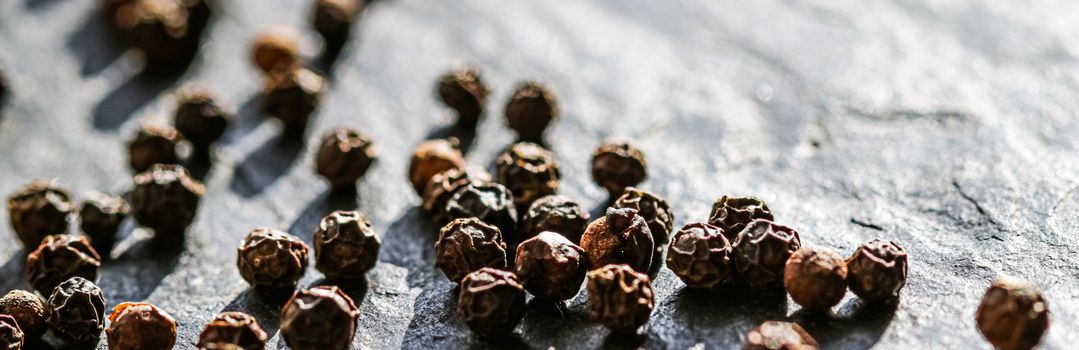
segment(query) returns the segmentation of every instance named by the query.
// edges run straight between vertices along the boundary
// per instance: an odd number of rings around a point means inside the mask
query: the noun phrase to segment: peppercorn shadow
[[[279,303],[267,301],[265,296],[253,289],[247,289],[238,295],[219,312],[225,312],[236,311],[248,314],[255,318],[262,330],[266,332],[268,340],[271,339],[278,333],[280,321],[280,314],[285,301]]]
[[[667,317],[657,318],[649,325],[649,332],[652,337],[662,340],[672,348],[688,348],[703,342],[712,346],[723,347],[741,343],[743,334],[766,320],[783,320],[786,316],[789,302],[783,290],[759,291],[751,288],[743,281],[729,281],[712,290],[684,287],[673,294],[657,306],[656,314],[668,315]],[[696,338],[685,338],[686,330],[691,330]]]
[[[0,266],[0,276],[7,276],[0,280],[0,291],[8,291],[18,289],[29,290],[33,290],[24,275],[24,269],[27,252],[25,249],[20,249],[14,253],[8,261],[4,265]]]
[[[239,141],[256,129],[266,120],[260,109],[261,101],[261,95],[256,93],[248,97],[239,107],[231,122],[222,136],[216,143],[218,146],[231,145]]]
[[[322,218],[327,215],[335,211],[342,210],[355,210],[357,207],[357,192],[354,188],[350,190],[334,191],[325,192],[310,202],[290,225],[287,232],[297,236],[310,246],[313,242],[312,236]]]
[[[76,55],[81,63],[79,72],[82,77],[87,77],[97,75],[112,64],[123,55],[128,47],[115,38],[119,33],[107,22],[100,6],[93,6],[91,10],[86,14],[82,23],[65,42],[66,49]],[[50,3],[56,0],[28,0],[28,2],[35,2]]]
[[[369,283],[367,278],[365,275],[363,278],[357,279],[346,279],[348,280],[320,278],[306,287],[310,288],[323,286],[328,287],[337,287],[352,299],[357,306],[361,306],[369,291]]]
[[[821,348],[852,349],[870,349],[878,342],[892,320],[898,307],[898,301],[889,301],[878,303],[867,302],[853,296],[833,314],[825,313],[817,313],[801,310],[794,312],[790,317],[791,321],[798,323],[817,340]]]
[[[407,282],[410,288],[425,288],[432,281],[444,282],[449,283],[435,267],[435,256],[434,245],[440,229],[430,221],[424,211],[418,207],[412,207],[388,227],[384,233],[380,253],[380,261],[408,269]]]
[[[476,137],[476,125],[470,125],[460,122],[456,122],[452,124],[439,127],[432,130],[428,134],[425,139],[430,140],[456,138],[459,142],[459,148],[462,154],[467,154],[472,147]]]
[[[233,178],[230,184],[230,190],[246,198],[250,198],[258,195],[285,174],[294,164],[303,150],[303,141],[297,138],[289,137],[280,134],[269,139],[243,160],[236,165]]]
[[[24,4],[25,8],[31,11],[37,11],[46,9],[51,6],[57,2],[57,0],[26,0]]]
[[[110,307],[124,301],[139,301],[144,300],[154,291],[164,278],[174,270],[183,251],[184,242],[175,240],[167,242],[156,241],[152,238],[133,232],[122,239],[113,250],[118,253],[115,258],[101,266],[97,283],[107,294],[107,299]]]

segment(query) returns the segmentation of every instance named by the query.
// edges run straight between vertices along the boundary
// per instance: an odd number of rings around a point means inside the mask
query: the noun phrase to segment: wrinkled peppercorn
[[[47,328],[45,323],[48,315],[47,307],[44,300],[40,297],[32,292],[21,290],[12,290],[0,299],[0,314],[4,314],[11,315],[19,325],[20,329],[24,332],[25,340],[30,341],[38,339],[44,334]]]
[[[738,234],[744,229],[747,224],[756,219],[775,220],[772,213],[765,202],[755,197],[740,197],[722,196],[714,202],[709,218],[709,223],[721,228],[723,233],[728,239],[732,241],[736,239]]]
[[[107,257],[115,244],[120,226],[125,217],[129,214],[130,208],[125,200],[121,197],[115,197],[92,191],[82,203],[79,215],[82,231],[89,239],[92,246],[100,255]]]
[[[134,176],[135,187],[131,195],[131,214],[141,225],[153,229],[157,239],[166,239],[172,241],[182,239],[184,232],[194,219],[197,213],[200,200],[204,192],[204,186],[192,177],[185,167],[177,165],[167,165],[159,164],[144,172]]]
[[[323,137],[316,156],[316,172],[328,180],[332,189],[341,189],[353,187],[358,179],[366,173],[376,159],[375,153],[370,137],[354,129],[342,127],[331,130]]]
[[[475,67],[465,67],[458,70],[445,73],[439,80],[437,91],[444,104],[458,112],[458,124],[466,126],[475,126],[486,107],[489,90],[481,78],[480,72]]]
[[[332,47],[340,47],[347,41],[354,21],[361,9],[362,5],[362,1],[350,0],[316,0],[314,8],[312,12],[312,23],[317,32],[322,36],[327,46]]]
[[[848,286],[853,293],[868,301],[878,301],[889,300],[897,298],[906,281],[908,266],[908,258],[906,252],[894,242],[878,239],[874,239],[863,244],[847,259],[848,275]]]
[[[763,289],[782,288],[784,272],[787,259],[796,251],[801,248],[800,236],[796,231],[788,227],[776,224],[768,220],[758,219],[751,222],[738,236],[734,244],[735,266],[739,275],[754,288]]]
[[[125,302],[116,306],[109,318],[110,325],[106,331],[108,346],[110,350],[168,350],[172,349],[176,341],[176,321],[169,315],[154,305],[143,303]]]
[[[352,299],[336,286],[320,286],[309,289],[302,289],[293,295],[281,312],[281,334],[287,345],[293,350],[342,350],[349,349],[356,329],[359,312]]]
[[[563,235],[572,242],[576,244],[580,242],[581,237],[588,225],[590,216],[578,203],[564,196],[558,195],[549,195],[534,201],[522,218],[522,228],[520,233],[522,238],[528,238],[533,237],[544,231],[550,231]]]
[[[0,314],[0,350],[21,350],[26,340],[25,338],[25,334],[21,329],[14,317],[6,314]]]
[[[784,284],[787,291],[793,300],[807,310],[814,311],[825,311],[839,303],[846,292],[847,267],[843,258],[831,248],[819,247],[802,248],[789,257],[785,265],[784,276]]]
[[[460,189],[475,181],[491,181],[488,175],[482,173],[478,174],[474,172],[461,169],[450,169],[439,173],[432,177],[423,192],[423,209],[430,215],[433,222],[442,225],[450,220],[449,215],[446,211],[446,206],[452,196]]]
[[[266,83],[263,89],[262,106],[263,112],[281,121],[284,127],[284,134],[291,137],[297,137],[303,134],[310,118],[319,105],[326,88],[325,78],[306,68],[296,66],[287,70],[274,72],[266,79]]]
[[[516,275],[511,272],[485,267],[468,274],[462,281],[457,303],[457,312],[473,332],[481,336],[492,337],[510,334],[524,316],[525,310],[525,294],[524,289]]]
[[[558,103],[553,92],[540,82],[531,81],[523,83],[517,87],[505,109],[505,113],[509,127],[517,132],[521,140],[530,141],[540,141],[544,132],[550,123],[559,116],[560,112]]]
[[[587,255],[584,250],[561,235],[553,232],[543,232],[523,242],[517,247],[515,265],[517,274],[523,282],[524,287],[528,292],[541,299],[556,301],[568,300],[578,293],[590,266]]]
[[[454,220],[442,228],[435,244],[436,264],[452,282],[460,282],[465,275],[482,267],[490,267],[504,270],[507,266],[506,246],[498,228],[483,222],[476,218],[464,218]]]
[[[746,334],[743,350],[776,350],[780,349],[797,350],[816,350],[818,345],[815,339],[804,330],[800,325],[793,323],[778,321],[767,321],[753,329]]]
[[[611,198],[619,197],[627,187],[639,185],[647,176],[647,163],[643,153],[635,146],[627,142],[613,141],[607,141],[594,152],[592,159],[592,176],[595,182],[607,190]]]
[[[670,234],[673,229],[674,215],[666,201],[652,193],[638,189],[634,187],[627,187],[622,195],[613,204],[613,208],[631,208],[637,210],[639,215],[645,219],[653,236],[653,240],[655,244],[655,250],[653,260],[654,262],[661,261],[663,252],[669,240]]]
[[[377,262],[381,243],[379,236],[373,230],[370,222],[361,214],[355,211],[337,211],[323,217],[313,237],[313,242],[315,254],[316,268],[331,279],[356,279],[363,278],[365,273],[374,267]]]
[[[997,280],[990,286],[983,298],[976,314],[976,322],[979,330],[988,341],[997,349],[1008,350],[1026,350],[1035,347],[1049,326],[1049,312],[1047,304],[1036,287],[1028,282],[1008,277],[1004,277]]]
[[[458,190],[447,203],[446,211],[450,217],[456,219],[474,217],[484,222],[498,227],[503,238],[510,244],[520,243],[520,237],[516,234],[517,216],[512,195],[504,186],[491,182],[475,182]]]
[[[693,223],[683,226],[673,237],[666,259],[667,267],[684,282],[687,286],[701,288],[714,288],[734,274],[733,251],[732,246],[723,234],[721,229],[713,225],[702,223]]]
[[[36,248],[45,237],[49,235],[67,232],[69,223],[68,218],[73,209],[73,205],[70,194],[65,190],[46,182],[33,182],[20,190],[8,198],[8,207],[11,224],[16,235],[27,250]]]
[[[130,166],[135,172],[140,173],[149,169],[156,164],[174,164],[178,163],[177,146],[181,139],[177,130],[170,127],[162,126],[144,125],[138,131],[136,135],[128,144]]]
[[[409,180],[417,194],[423,195],[423,191],[434,175],[452,169],[464,169],[465,159],[459,148],[459,141],[455,138],[439,139],[424,141],[417,146],[411,158],[409,168]]]
[[[206,325],[199,337],[199,342],[195,345],[201,350],[223,350],[232,347],[237,350],[264,350],[268,336],[261,328],[255,318],[250,315],[240,312],[222,312]]]
[[[54,290],[48,300],[48,304],[50,309],[47,323],[56,335],[66,341],[77,344],[84,344],[97,341],[105,325],[105,300],[101,289],[92,282],[80,277],[74,277],[64,282]]]
[[[654,296],[649,277],[642,273],[635,272],[630,266],[619,264],[604,266],[588,273],[587,277],[588,305],[591,317],[610,329],[619,332],[632,332],[647,323],[654,306]]]
[[[277,26],[268,29],[258,34],[254,40],[251,53],[252,59],[256,66],[265,73],[271,73],[277,71],[285,71],[290,70],[299,63],[300,40],[299,35],[295,30],[289,27]]]
[[[513,195],[515,204],[523,210],[536,200],[542,197],[556,193],[559,187],[560,172],[558,164],[551,152],[536,144],[528,142],[521,142],[514,145],[496,158],[495,165],[495,174],[497,182],[507,187]]]
[[[100,257],[85,238],[78,235],[60,234],[46,237],[38,248],[27,256],[26,265],[26,271],[30,284],[43,295],[51,292],[56,286],[73,277],[81,277],[92,281],[97,279],[100,263]]]
[[[179,1],[161,0],[133,0],[106,10],[114,11],[113,22],[131,46],[140,50],[146,56],[148,68],[156,69],[178,68],[189,62],[198,50],[198,37],[202,30],[203,23],[195,23],[189,20],[189,9],[181,5]]]
[[[245,237],[238,249],[237,260],[237,265],[241,275],[253,288],[263,288],[271,290],[294,289],[307,268],[308,262],[308,246],[297,237],[287,233],[269,228],[261,227],[253,230]]]
[[[586,229],[581,239],[581,245],[587,253],[593,266],[603,266],[611,264],[626,264],[640,272],[648,272],[652,262],[654,247],[653,237],[644,218],[640,216],[636,210],[629,208],[619,209],[609,208],[605,216],[593,221]]]
[[[176,111],[174,117],[174,123],[176,128],[185,139],[189,140],[196,154],[201,155],[207,154],[212,144],[222,137],[231,120],[234,113],[228,108],[222,105],[211,91],[203,87],[192,85],[184,88],[178,94]]]

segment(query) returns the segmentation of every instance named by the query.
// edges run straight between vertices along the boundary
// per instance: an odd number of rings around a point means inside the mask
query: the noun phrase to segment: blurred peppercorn
[[[522,281],[525,289],[538,298],[553,301],[561,301],[573,298],[578,292],[590,267],[588,257],[584,250],[561,235],[553,232],[543,232],[523,242],[517,247],[515,265],[517,274]]]
[[[759,289],[765,289],[782,288],[783,284],[784,271],[787,259],[796,251],[801,248],[800,236],[796,231],[788,227],[776,224],[768,220],[758,219],[750,223],[738,236],[734,244],[735,266],[740,276],[753,287]]]
[[[25,334],[21,329],[16,320],[12,316],[5,314],[0,314],[0,349],[5,350],[21,350],[26,341]]]
[[[1009,350],[1027,350],[1035,347],[1049,326],[1049,314],[1048,305],[1036,287],[1029,282],[1007,277],[995,281],[986,292],[977,310],[976,317],[977,327],[982,334],[996,349]]]
[[[16,235],[26,250],[35,249],[46,236],[53,234],[67,233],[69,224],[68,219],[74,207],[68,192],[47,182],[35,181],[24,187],[9,197],[7,203],[11,224]]]
[[[575,244],[579,243],[582,236],[589,223],[590,215],[576,202],[564,196],[558,195],[550,195],[541,198],[532,203],[522,219],[521,238],[531,238],[545,231],[551,231],[562,235]]]
[[[129,214],[130,208],[125,200],[121,197],[110,196],[99,192],[90,192],[82,203],[79,216],[83,233],[88,237],[93,248],[103,257],[107,257],[115,244],[121,223]]]
[[[30,284],[42,294],[49,294],[56,286],[73,277],[81,277],[92,281],[96,280],[101,263],[99,255],[91,246],[84,236],[67,234],[50,235],[44,239],[39,247],[28,255],[25,268]]]
[[[284,127],[284,134],[289,137],[297,138],[303,135],[311,115],[315,112],[321,102],[322,97],[326,89],[326,83],[324,78],[318,74],[306,68],[295,66],[290,69],[282,71],[276,71],[269,76],[263,89],[262,106],[263,112],[281,121]]]
[[[593,266],[605,266],[611,264],[625,264],[640,272],[648,272],[652,263],[654,247],[653,237],[647,224],[637,211],[629,208],[619,209],[609,208],[605,216],[593,221],[587,228],[581,239],[581,247],[586,251]]]
[[[352,299],[336,286],[321,286],[308,289],[302,289],[296,292],[283,308],[281,314],[281,335],[287,345],[293,350],[345,350],[351,348],[351,342],[357,326],[357,320],[360,314]]]
[[[510,272],[485,267],[468,274],[462,281],[457,303],[457,312],[473,332],[481,336],[491,337],[510,334],[525,314],[525,295],[524,290],[516,275]]]
[[[328,47],[340,47],[347,41],[353,24],[362,7],[362,1],[354,0],[316,0],[314,8],[312,12],[312,23],[317,32],[322,36],[325,42]]]
[[[134,177],[135,187],[131,195],[131,214],[142,225],[155,230],[155,239],[164,239],[167,243],[182,240],[184,232],[194,219],[205,187],[199,182],[191,177],[188,171],[182,166],[157,164],[145,172],[139,174]]]
[[[473,182],[483,182],[490,181],[490,177],[486,174],[481,172],[475,172],[462,169],[449,169],[433,176],[424,190],[422,196],[423,200],[422,207],[431,217],[432,221],[440,225],[443,225],[450,220],[446,207],[449,201],[458,190]]]
[[[614,203],[611,207],[618,208],[629,208],[637,210],[639,215],[646,221],[653,236],[655,247],[653,262],[661,262],[663,252],[669,240],[670,234],[673,229],[674,215],[666,201],[654,194],[634,187],[627,187],[624,192]]]
[[[341,189],[353,187],[358,179],[365,174],[376,159],[375,153],[370,137],[356,130],[349,128],[341,127],[329,131],[322,139],[316,157],[316,172],[328,181],[332,189]]]
[[[475,126],[486,107],[489,90],[481,78],[480,72],[475,67],[465,67],[455,71],[448,72],[441,76],[438,83],[437,91],[444,104],[457,112],[459,125],[468,126]]]
[[[81,277],[74,277],[59,285],[48,298],[49,312],[47,323],[54,334],[67,342],[78,345],[97,342],[105,325],[105,300],[101,289],[92,282]]]
[[[252,60],[259,69],[268,74],[277,71],[287,71],[291,69],[300,62],[299,53],[300,41],[298,33],[293,28],[282,26],[275,26],[263,31],[256,36],[253,43],[251,51]]]
[[[748,332],[745,337],[745,342],[742,348],[744,350],[776,350],[780,349],[799,350],[816,350],[818,345],[814,338],[805,331],[800,325],[793,323],[778,321],[767,321]]]
[[[791,298],[805,309],[811,311],[824,311],[828,310],[840,302],[846,293],[847,275],[847,267],[842,257],[831,248],[819,247],[803,248],[797,251],[789,257],[785,265],[784,276],[784,285]]]
[[[222,104],[212,92],[202,86],[190,85],[180,90],[178,94],[176,111],[174,117],[174,123],[176,128],[184,138],[190,141],[196,155],[207,155],[211,145],[221,138],[233,117],[234,112]]]
[[[755,197],[741,197],[723,196],[715,201],[709,216],[709,224],[720,227],[727,239],[732,241],[736,239],[738,234],[744,229],[747,224],[756,219],[775,220],[772,213],[765,202]]]
[[[44,300],[35,293],[23,290],[13,290],[4,295],[0,300],[0,314],[11,315],[24,333],[26,342],[40,339],[47,329],[46,322],[48,315],[48,309]],[[1,345],[0,349],[4,349]]]
[[[154,164],[174,164],[178,163],[177,147],[182,137],[173,127],[149,125],[143,125],[137,132],[135,136],[128,144],[130,166],[137,174],[150,169]]]
[[[649,277],[645,274],[636,272],[628,265],[607,265],[587,273],[588,306],[591,317],[610,329],[619,332],[632,332],[647,323],[654,306],[654,296]]]
[[[327,278],[337,280],[359,279],[364,277],[365,273],[373,268],[377,262],[381,245],[381,240],[371,227],[371,223],[361,214],[355,211],[337,211],[323,217],[312,238],[315,254],[316,268],[325,274]]]
[[[594,152],[592,159],[592,176],[595,182],[607,190],[611,198],[616,198],[622,194],[626,187],[639,185],[647,176],[647,163],[643,153],[635,146],[627,142],[609,140],[605,142]]]
[[[503,237],[511,247],[522,240],[517,234],[516,230],[517,222],[517,215],[512,195],[504,186],[491,182],[474,182],[458,190],[447,203],[446,211],[450,217],[454,219],[474,217],[488,224],[498,227]]]
[[[893,242],[879,239],[874,239],[863,244],[847,259],[848,275],[848,286],[853,293],[868,301],[884,301],[898,298],[901,290],[905,285],[907,276],[908,264],[907,254],[900,246]]]
[[[197,51],[201,27],[192,27],[192,24],[200,25],[204,23],[195,23],[190,20],[189,8],[182,6],[178,0],[134,0],[118,4],[112,1],[107,2],[106,11],[112,11],[114,24],[131,46],[141,51],[146,56],[148,68],[155,70],[181,68],[193,58]]]
[[[509,127],[517,132],[521,140],[537,142],[541,141],[544,132],[550,123],[559,116],[560,112],[558,103],[553,92],[542,83],[534,81],[521,83],[515,90],[505,109],[505,113]]]
[[[558,192],[560,173],[558,164],[551,152],[536,144],[528,142],[520,142],[515,144],[496,158],[495,165],[495,171],[496,181],[505,186],[511,191],[516,205],[522,209],[527,209],[530,204],[541,197]]]
[[[273,291],[290,290],[295,288],[299,280],[304,274],[308,264],[308,247],[299,238],[284,232],[264,227],[260,227],[253,230],[245,237],[238,249],[237,258],[237,265],[241,275],[253,288]]]
[[[483,267],[490,267],[504,270],[507,266],[506,246],[503,240],[500,231],[497,227],[487,224],[475,218],[463,218],[454,220],[442,228],[435,244],[435,253],[436,265],[451,281],[459,283],[465,275]]]
[[[250,315],[240,312],[222,312],[207,324],[200,334],[197,346],[200,350],[223,350],[227,349],[242,350],[264,350],[267,338],[267,334],[262,330],[255,318]]]
[[[455,138],[445,139],[428,140],[419,144],[411,157],[409,168],[409,179],[415,191],[422,196],[427,183],[437,174],[452,169],[464,169],[465,159],[459,148],[459,141]]]
[[[670,245],[670,249],[666,257],[667,267],[688,286],[700,288],[713,288],[726,280],[734,273],[733,250],[732,246],[722,233],[721,229],[715,226],[703,223],[692,223],[684,226],[674,235]]]
[[[176,321],[169,315],[154,305],[143,303],[125,302],[116,306],[109,318],[110,325],[106,331],[109,350],[171,350],[176,342]]]

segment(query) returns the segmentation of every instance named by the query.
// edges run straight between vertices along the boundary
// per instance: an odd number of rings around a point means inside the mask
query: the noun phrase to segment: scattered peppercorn
[[[756,219],[775,220],[772,213],[765,202],[755,197],[742,197],[722,196],[714,202],[709,218],[709,224],[720,227],[727,239],[732,241],[736,239],[738,234],[744,229],[747,224]]]
[[[604,266],[588,273],[587,277],[588,305],[591,317],[610,329],[619,332],[633,332],[648,322],[654,306],[654,296],[649,277],[643,273],[639,273],[629,266],[622,264]]]
[[[804,350],[816,350],[818,345],[815,339],[810,335],[799,325],[794,323],[778,321],[767,321],[753,329],[746,334],[743,350],[775,350],[779,349]]]
[[[322,36],[327,46],[332,47],[340,47],[346,42],[349,36],[353,23],[362,6],[362,2],[354,0],[316,0],[314,8],[312,12],[312,23],[317,32]]]
[[[446,211],[446,206],[453,195],[460,189],[475,181],[490,181],[489,176],[462,169],[450,169],[439,173],[432,177],[423,192],[423,208],[431,217],[432,221],[438,224],[443,225],[450,220],[449,215]]]
[[[74,206],[71,200],[71,195],[65,190],[46,182],[36,181],[24,187],[8,198],[8,207],[11,224],[16,235],[27,250],[36,248],[45,237],[52,234],[65,233],[68,229],[68,218]]]
[[[522,228],[520,233],[522,238],[531,238],[542,232],[551,231],[562,235],[575,244],[579,243],[582,235],[589,224],[590,214],[584,211],[578,203],[564,196],[558,195],[549,195],[534,201],[522,218]]]
[[[85,344],[97,341],[105,325],[104,313],[106,303],[101,289],[89,280],[79,277],[74,277],[59,285],[52,293],[48,300],[49,312],[47,323],[56,335],[68,342],[76,344]]]
[[[776,224],[767,220],[757,219],[748,224],[744,230],[739,234],[734,244],[735,266],[739,275],[751,286],[758,289],[765,289],[782,288],[783,284],[784,271],[787,259],[796,251],[801,248],[800,236],[796,231],[788,227]]]
[[[25,334],[20,328],[14,317],[6,314],[0,314],[0,350],[21,350],[26,340],[25,338]]]
[[[522,281],[525,289],[538,298],[546,300],[559,301],[571,299],[578,293],[590,266],[587,255],[584,250],[561,235],[553,232],[543,232],[521,243],[517,248],[515,264],[517,274]]]
[[[495,165],[496,181],[509,189],[513,195],[515,204],[523,210],[536,200],[542,197],[556,193],[559,187],[560,172],[558,164],[551,152],[534,143],[526,142],[520,142],[515,144],[496,158]]]
[[[652,193],[638,189],[634,187],[627,187],[624,192],[614,203],[612,207],[617,208],[631,208],[637,210],[639,215],[645,219],[653,236],[655,247],[653,261],[656,262],[662,261],[663,252],[669,240],[671,232],[673,229],[674,215],[666,201]]]
[[[97,279],[100,264],[100,258],[98,254],[84,237],[78,235],[64,234],[47,236],[38,248],[27,256],[26,265],[26,271],[30,284],[42,294],[47,294],[63,282],[73,277],[81,277],[92,281]]]
[[[734,264],[732,259],[733,249],[720,228],[706,223],[693,223],[683,226],[673,237],[666,259],[667,267],[688,286],[699,288],[713,288],[725,281],[734,274]]]
[[[159,164],[144,172],[134,176],[135,187],[131,195],[131,214],[142,225],[155,231],[156,238],[174,240],[182,239],[184,232],[194,219],[197,213],[200,200],[204,192],[204,186],[192,177],[185,167],[177,165],[167,165]]]
[[[908,260],[907,253],[896,243],[879,239],[874,239],[863,244],[847,259],[848,275],[848,286],[853,293],[868,301],[882,301],[898,298],[900,292],[906,282],[908,267]]]
[[[316,156],[316,172],[327,179],[332,189],[341,189],[353,187],[358,179],[366,173],[376,159],[375,153],[370,137],[354,129],[341,127],[332,130],[323,137]]]
[[[505,109],[505,113],[509,127],[517,132],[521,140],[528,141],[540,141],[544,132],[550,123],[559,116],[560,112],[558,103],[553,92],[545,84],[535,81],[523,83],[517,87]]]
[[[336,280],[346,280],[363,278],[366,272],[372,269],[377,262],[381,243],[379,236],[375,234],[370,222],[363,215],[356,211],[337,211],[323,217],[313,237],[313,243],[315,254],[316,268],[325,274],[328,278]]]
[[[99,192],[91,192],[83,202],[79,214],[82,232],[88,237],[93,249],[103,256],[108,256],[115,244],[122,221],[129,215],[130,208],[125,200],[121,197],[110,196]]]
[[[626,187],[639,185],[647,176],[647,163],[643,153],[635,146],[627,142],[607,140],[594,153],[592,159],[592,176],[595,182],[607,190],[611,198],[616,198],[622,194]]]
[[[801,248],[789,257],[785,265],[784,276],[784,285],[791,298],[805,309],[811,311],[825,311],[840,303],[846,292],[847,266],[842,257],[834,250],[824,247]]]
[[[483,222],[476,218],[464,218],[454,220],[442,228],[435,244],[436,264],[452,282],[459,282],[468,273],[484,267],[503,269],[507,267],[506,245],[503,241],[500,230],[496,227]]]
[[[106,331],[108,346],[110,350],[168,350],[172,349],[176,342],[176,321],[170,315],[153,305],[145,303],[125,302],[116,306],[109,318],[110,325]]]
[[[1028,350],[1036,346],[1049,326],[1049,314],[1048,305],[1036,287],[1028,282],[1008,277],[1004,277],[997,280],[990,286],[983,298],[976,314],[976,322],[979,330],[992,345],[998,349],[1007,350]]]
[[[288,233],[264,227],[253,229],[245,238],[238,249],[237,260],[237,265],[241,275],[252,287],[257,289],[280,290],[290,290],[295,288],[299,280],[305,272],[308,262],[308,246],[298,238]]]
[[[465,159],[460,149],[459,142],[455,137],[448,139],[437,139],[424,141],[418,145],[411,158],[409,168],[409,179],[414,189],[421,196],[427,184],[436,174],[452,169],[463,169],[465,165]]]
[[[605,266],[611,264],[625,264],[640,272],[648,272],[652,263],[654,247],[653,237],[644,218],[640,216],[636,210],[629,208],[617,209],[609,208],[604,216],[592,222],[585,231],[581,239],[581,245],[588,254],[589,259],[593,266]]]
[[[263,90],[262,108],[265,113],[283,122],[285,135],[293,137],[301,136],[305,130],[311,116],[318,107],[326,88],[325,78],[307,68],[297,67],[283,71],[277,71],[269,76]]]
[[[522,240],[516,235],[517,215],[512,195],[503,185],[491,182],[473,182],[457,191],[447,203],[446,211],[450,217],[456,219],[474,217],[486,223],[496,226],[507,243],[516,244]]]
[[[359,312],[352,299],[336,286],[321,286],[308,289],[302,289],[294,294],[284,307],[281,313],[281,335],[287,345],[293,350],[344,350],[349,349],[356,329]]]
[[[191,26],[188,9],[180,5],[179,1],[151,0],[136,0],[119,5],[107,11],[115,11],[114,23],[131,46],[140,50],[146,57],[148,67],[152,69],[165,69],[178,68],[189,62],[198,50],[198,37],[202,29]]]
[[[265,73],[271,73],[277,71],[287,71],[299,63],[300,40],[299,35],[295,30],[289,27],[281,26],[276,26],[263,31],[258,34],[254,40],[251,53],[253,61],[257,67]]]
[[[174,123],[176,128],[184,138],[190,141],[196,155],[203,155],[207,154],[212,144],[222,137],[234,114],[231,110],[221,104],[213,93],[204,87],[191,85],[180,90],[178,94],[176,111],[174,117]]]
[[[196,346],[201,350],[223,350],[227,349],[244,350],[265,350],[267,335],[261,328],[255,318],[250,315],[240,312],[222,312],[206,325],[200,335]]]
[[[486,107],[489,90],[481,78],[479,70],[473,67],[465,67],[458,70],[445,73],[439,80],[438,93],[445,105],[455,110],[458,115],[458,124],[466,126],[475,126],[478,122]]]
[[[493,337],[510,334],[524,316],[525,310],[525,294],[524,289],[516,275],[511,272],[485,267],[468,274],[462,281],[457,303],[457,312],[473,332],[483,337]]]
[[[135,172],[140,173],[150,169],[154,164],[174,164],[178,163],[177,147],[181,137],[176,129],[164,126],[144,125],[138,131],[136,135],[128,144],[130,166]]]
[[[0,299],[0,314],[11,315],[18,324],[25,336],[25,340],[30,341],[38,339],[43,335],[47,329],[45,321],[48,316],[47,307],[44,300],[33,292],[22,290],[12,290]],[[0,349],[4,349],[1,345]]]

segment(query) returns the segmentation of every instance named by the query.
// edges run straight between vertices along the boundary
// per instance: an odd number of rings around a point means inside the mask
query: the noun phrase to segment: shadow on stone
[[[6,276],[0,280],[0,290],[4,293],[11,290],[18,289],[33,291],[33,289],[29,284],[25,276],[24,270],[26,255],[28,254],[25,249],[19,249],[4,265],[0,266],[0,276]]]
[[[125,241],[121,241],[114,250],[119,251],[119,255],[112,260],[102,265],[98,284],[106,293],[106,300],[111,307],[121,302],[145,300],[157,287],[166,276],[173,271],[183,251],[184,243],[173,240],[167,243],[142,235],[129,235]]]
[[[320,279],[311,284],[309,287],[326,286],[334,286],[338,287],[350,297],[358,307],[362,304],[369,290],[369,284],[366,276],[360,279],[350,280],[342,280]]]
[[[260,108],[262,99],[260,94],[256,94],[249,97],[239,108],[228,128],[217,143],[219,147],[221,146],[234,144],[253,131],[268,118],[262,114]]]
[[[322,218],[330,213],[339,210],[355,210],[357,206],[357,193],[355,189],[345,189],[338,191],[325,192],[313,200],[302,210],[298,216],[289,227],[287,232],[296,235],[310,245],[312,242],[312,234],[317,228]]]
[[[406,268],[409,272],[407,279],[410,287],[425,287],[433,280],[448,281],[435,267],[434,244],[439,228],[428,220],[428,216],[418,207],[412,207],[388,227],[384,234],[380,255],[380,261]]]
[[[113,130],[117,128],[132,116],[137,110],[162,93],[175,85],[182,72],[149,73],[145,72],[135,75],[115,89],[109,92],[95,107],[93,113],[93,126],[98,129],[107,130]]]
[[[303,141],[279,135],[268,140],[240,162],[236,166],[230,188],[234,192],[246,198],[255,197],[275,182],[291,168],[303,150]]]
[[[654,334],[658,339],[664,339],[671,348],[688,348],[701,343],[723,346],[742,343],[741,338],[745,332],[767,320],[782,320],[786,318],[788,303],[786,295],[782,290],[770,291],[759,291],[749,288],[745,283],[736,280],[724,284],[713,290],[706,290],[684,287],[657,306],[657,313],[669,314],[669,318],[653,320],[649,332]],[[678,333],[686,329],[694,330],[695,338],[686,338]],[[659,320],[663,324],[654,324]]]
[[[258,321],[259,325],[267,334],[268,338],[273,338],[278,332],[280,321],[280,315],[283,303],[267,302],[267,297],[252,289],[248,289],[241,293],[222,309],[221,312],[236,311],[245,313],[250,315]]]
[[[426,139],[441,139],[456,138],[460,143],[460,150],[466,155],[471,149],[474,143],[476,136],[476,125],[463,125],[459,123],[449,125],[439,127],[433,130],[427,135]]]
[[[73,52],[80,62],[80,75],[84,77],[96,75],[102,71],[122,56],[127,49],[126,45],[119,40],[117,31],[108,23],[99,6],[94,6],[90,13],[86,14],[83,21],[68,39],[65,45],[67,49]],[[56,0],[28,0],[28,3],[51,3]]]
[[[898,306],[898,302],[869,303],[857,298],[851,298],[833,314],[825,313],[815,313],[798,310],[790,316],[791,321],[799,323],[816,339],[822,348],[853,349],[868,349],[873,347],[879,340],[893,318]]]

